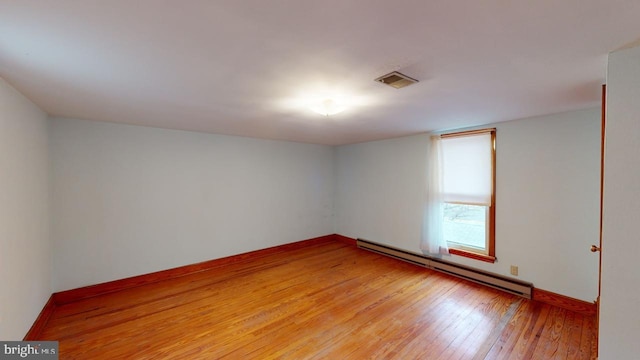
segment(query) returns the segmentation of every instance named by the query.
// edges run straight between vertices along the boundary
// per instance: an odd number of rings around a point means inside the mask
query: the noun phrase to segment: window
[[[482,130],[447,134],[441,135],[442,153],[442,172],[444,206],[443,215],[443,235],[449,248],[449,253],[491,262],[495,261],[495,129]]]

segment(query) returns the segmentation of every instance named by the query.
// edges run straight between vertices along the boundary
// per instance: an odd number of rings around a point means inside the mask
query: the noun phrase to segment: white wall
[[[602,280],[600,316],[599,351],[601,359],[636,359],[640,353],[640,312],[637,308],[640,304],[640,271],[638,267],[638,259],[640,252],[640,234],[638,227],[640,218],[640,47],[610,53],[607,78],[607,99],[605,165],[602,260]]]
[[[333,147],[227,136],[68,119],[52,119],[50,144],[53,164],[52,183],[52,197],[54,220],[52,233],[55,249],[54,267],[55,271],[54,288],[58,291],[156,271],[334,233],[333,224]]]
[[[0,78],[0,340],[21,340],[39,314],[51,293],[51,249],[49,243],[48,180],[47,115]]]
[[[536,287],[587,301],[594,301],[597,296],[598,276],[598,258],[589,252],[590,245],[597,243],[599,235],[599,205],[600,113],[599,108],[494,124],[497,129],[496,228],[496,254],[498,261],[492,264],[455,256],[445,258],[451,261],[509,276],[510,265],[519,265],[519,278],[533,283]],[[419,245],[422,204],[425,188],[428,136],[424,135],[342,146],[337,149],[336,162],[336,232],[349,237],[359,237],[420,253]]]
[[[423,134],[394,139],[341,146],[336,149],[336,191],[335,202],[336,232],[342,235],[390,244],[408,250],[419,251],[418,243],[420,237],[422,200],[426,192],[426,169],[428,142],[428,136]]]

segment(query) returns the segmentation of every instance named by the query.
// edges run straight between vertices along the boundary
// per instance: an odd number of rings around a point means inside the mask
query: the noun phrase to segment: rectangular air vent
[[[398,72],[392,72],[375,79],[375,81],[391,86],[398,89],[405,87],[418,82],[417,80],[405,75]]]

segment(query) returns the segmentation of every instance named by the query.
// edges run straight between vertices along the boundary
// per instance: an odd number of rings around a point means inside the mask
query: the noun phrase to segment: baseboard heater
[[[443,260],[377,243],[362,239],[357,239],[357,247],[391,257],[420,266],[445,273],[477,283],[501,290],[529,299],[531,300],[533,284],[526,282],[517,280],[465,266],[456,264]]]

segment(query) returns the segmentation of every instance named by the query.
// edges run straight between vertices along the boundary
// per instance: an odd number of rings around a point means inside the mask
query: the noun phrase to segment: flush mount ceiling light
[[[298,90],[293,95],[283,99],[278,103],[278,107],[285,111],[293,111],[310,116],[318,114],[328,117],[341,113],[345,110],[351,114],[356,108],[370,106],[373,102],[372,97],[357,94],[349,88],[345,86],[333,86],[322,83],[313,83]]]
[[[345,110],[346,106],[340,102],[331,98],[327,98],[320,101],[313,103],[309,105],[309,109],[317,113],[325,116],[329,116],[337,114]]]
[[[418,82],[417,80],[398,72],[392,72],[375,79],[375,81],[391,86],[398,89],[414,84]]]

